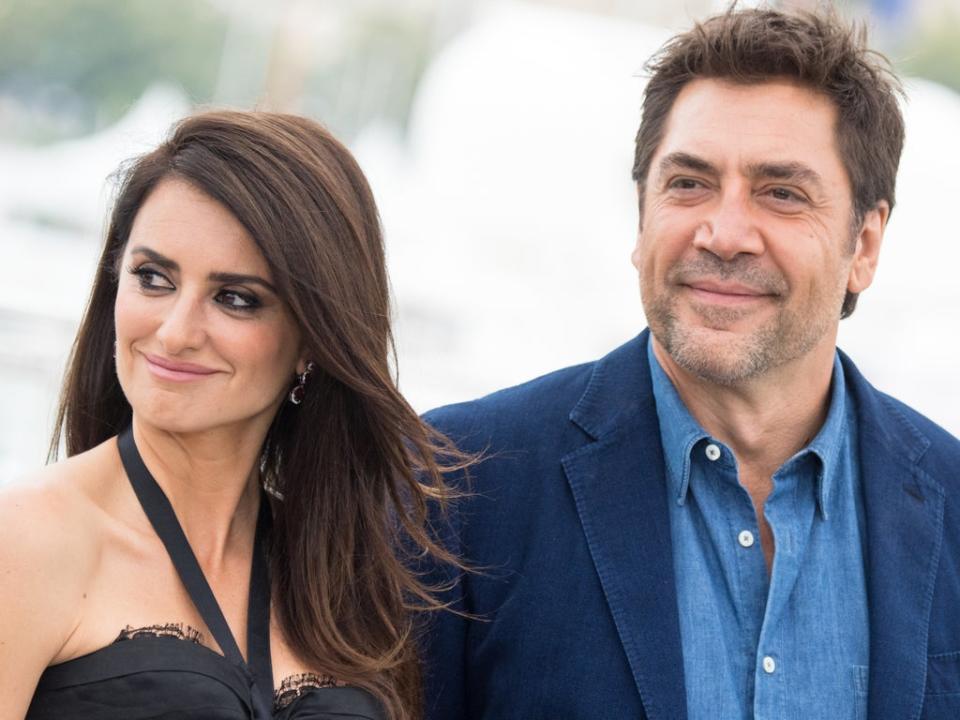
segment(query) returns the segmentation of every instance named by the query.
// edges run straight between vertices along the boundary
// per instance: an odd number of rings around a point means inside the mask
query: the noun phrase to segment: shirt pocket
[[[922,720],[957,720],[960,716],[960,651],[928,656],[927,681],[923,712],[921,716]]]
[[[854,665],[852,668],[854,695],[855,711],[855,716],[856,720],[867,720],[868,694],[868,687],[869,667],[864,665]]]

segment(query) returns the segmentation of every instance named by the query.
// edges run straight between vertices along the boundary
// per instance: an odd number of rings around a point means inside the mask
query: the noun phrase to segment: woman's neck
[[[205,568],[221,568],[229,554],[252,543],[259,503],[259,456],[263,441],[262,432],[243,431],[231,426],[195,433],[172,433],[133,418],[134,440],[145,464],[169,500],[201,566]]]

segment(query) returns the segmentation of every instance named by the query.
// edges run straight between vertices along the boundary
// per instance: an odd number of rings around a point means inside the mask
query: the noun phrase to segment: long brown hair
[[[69,456],[89,449],[121,431],[131,420],[132,409],[120,389],[111,359],[115,337],[113,314],[118,282],[118,264],[138,210],[160,180],[171,175],[186,180],[228,208],[250,233],[271,269],[277,289],[300,328],[306,357],[316,364],[302,406],[283,405],[267,436],[260,459],[264,477],[284,498],[273,504],[274,526],[271,559],[274,582],[274,605],[286,640],[304,660],[347,683],[366,688],[379,697],[393,720],[411,720],[422,712],[415,632],[417,611],[441,609],[435,591],[412,568],[411,560],[426,555],[458,564],[433,538],[427,522],[435,504],[442,508],[453,495],[440,474],[468,462],[466,457],[422,422],[398,391],[389,363],[393,352],[388,285],[381,228],[371,190],[351,154],[317,123],[297,116],[257,112],[208,112],[183,119],[159,148],[134,160],[124,172],[88,305],[69,360],[51,450],[54,459],[62,438]]]

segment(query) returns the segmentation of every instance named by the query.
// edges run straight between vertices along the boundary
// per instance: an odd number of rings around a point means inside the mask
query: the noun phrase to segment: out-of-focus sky
[[[89,288],[112,188],[110,177],[123,159],[153,147],[175,119],[201,106],[257,107],[306,114],[326,124],[355,151],[371,182],[383,216],[394,288],[401,386],[418,409],[472,397],[562,366],[598,357],[643,329],[644,321],[629,255],[638,224],[630,168],[643,82],[642,64],[672,32],[726,6],[710,0],[640,4],[631,0],[355,0],[349,3],[318,0],[0,0],[0,393],[0,484],[43,461],[61,370]],[[960,361],[960,286],[954,272],[960,258],[950,211],[960,188],[960,0],[878,0],[838,4],[842,12],[867,19],[875,42],[908,78],[907,141],[897,200],[876,283],[841,329],[841,343],[877,385],[912,404],[954,432],[960,434],[960,388],[954,377]]]

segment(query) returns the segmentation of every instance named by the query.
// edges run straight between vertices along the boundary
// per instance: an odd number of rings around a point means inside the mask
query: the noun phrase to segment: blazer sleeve
[[[428,567],[426,575],[428,582],[444,589],[437,596],[448,608],[432,614],[426,622],[421,638],[421,654],[423,670],[425,720],[462,720],[468,717],[467,664],[467,642],[471,621],[463,615],[470,612],[469,589],[470,574],[449,565],[435,563]],[[432,526],[442,546],[462,560],[469,562],[465,554],[464,530],[461,520],[465,502],[469,502],[469,496],[453,503],[443,516],[434,516]],[[468,404],[433,410],[424,417],[425,421],[452,440],[462,451],[475,452],[466,443],[467,433],[462,428],[473,420]],[[459,490],[468,491],[472,473],[468,471],[447,476],[447,483]]]

